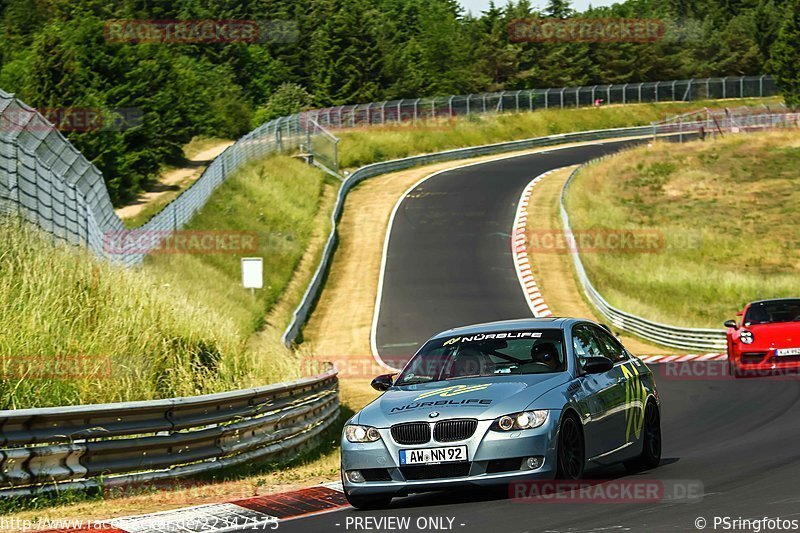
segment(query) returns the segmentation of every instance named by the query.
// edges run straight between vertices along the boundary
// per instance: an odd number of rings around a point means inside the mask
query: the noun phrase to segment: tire
[[[352,507],[362,510],[376,510],[383,509],[389,506],[392,500],[392,496],[388,495],[352,495],[345,490],[345,497]]]
[[[557,479],[564,480],[577,480],[582,479],[585,465],[585,451],[583,433],[581,425],[574,415],[566,415],[563,420],[559,431],[557,453]]]
[[[660,413],[655,402],[651,401],[646,404],[643,425],[643,449],[640,456],[632,460],[626,461],[624,464],[627,469],[633,472],[655,468],[660,464],[662,444],[660,421]]]
[[[729,359],[728,361],[729,373],[731,377],[738,379],[742,377],[742,373],[741,373],[733,362]]]

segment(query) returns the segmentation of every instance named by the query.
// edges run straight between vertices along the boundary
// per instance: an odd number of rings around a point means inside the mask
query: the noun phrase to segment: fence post
[[[564,93],[566,89],[567,88],[562,88],[560,92],[560,108],[563,109],[564,107]]]
[[[452,104],[454,97],[452,94],[448,100],[448,113],[450,118],[454,117],[453,116],[453,106]]]
[[[642,94],[643,82],[640,82],[638,88],[638,96],[639,102],[637,103],[642,103]]]
[[[487,111],[487,98],[486,93],[483,93],[482,96],[482,103],[483,113],[486,113]]]
[[[762,75],[759,79],[759,97],[763,97],[763,83],[765,75]]]
[[[529,110],[533,110],[533,99],[535,92],[535,90],[530,90],[528,91],[529,101]]]
[[[727,97],[727,77],[723,77],[722,80],[722,91],[723,99],[726,99]]]
[[[545,109],[548,109],[549,107],[549,92],[551,89],[549,88],[545,90]]]
[[[672,83],[672,101],[674,102],[676,99],[676,86],[677,80],[674,80]]]

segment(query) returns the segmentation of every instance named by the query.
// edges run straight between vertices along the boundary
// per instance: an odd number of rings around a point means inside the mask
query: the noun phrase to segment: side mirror
[[[724,326],[727,328],[728,328],[739,329],[735,320],[728,320],[724,322]]]
[[[387,374],[376,377],[372,380],[371,385],[374,389],[382,392],[388,390],[393,384],[393,374]]]
[[[583,370],[588,374],[597,374],[609,371],[613,368],[614,364],[611,360],[605,357],[588,357],[583,364]]]

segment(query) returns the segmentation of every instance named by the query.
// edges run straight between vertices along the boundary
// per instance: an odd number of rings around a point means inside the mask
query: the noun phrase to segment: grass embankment
[[[800,267],[800,213],[795,207],[800,201],[800,131],[783,131],[770,133],[730,135],[716,141],[694,142],[681,145],[661,143],[628,151],[580,171],[568,194],[568,209],[574,229],[610,230],[625,229],[656,231],[663,235],[664,247],[656,253],[601,254],[589,253],[581,255],[592,283],[613,305],[653,320],[676,325],[718,328],[747,302],[760,298],[797,296]]]
[[[142,269],[127,270],[100,262],[83,250],[57,244],[33,230],[8,220],[0,226],[2,247],[0,254],[0,360],[4,366],[0,382],[0,408],[11,408],[136,400],[200,394],[254,386],[299,377],[302,372],[295,356],[276,341],[248,346],[254,332],[264,327],[266,314],[279,308],[282,295],[287,299],[286,308],[292,308],[307,280],[322,244],[306,254],[315,237],[327,234],[331,199],[323,172],[286,157],[278,157],[245,167],[223,184],[189,228],[256,232],[258,248],[252,255],[264,257],[265,289],[256,292],[255,300],[240,285],[240,254],[166,254],[149,257]],[[275,330],[284,327],[288,313],[276,317]]]
[[[340,131],[335,134],[340,137],[339,151],[341,168],[352,168],[375,162],[450,149],[580,131],[647,125],[671,116],[707,107],[711,109],[747,105],[776,105],[783,100],[779,98],[752,99],[650,104],[636,104],[591,108],[552,109],[518,113],[477,115],[466,117],[438,118],[416,124],[410,123]]]

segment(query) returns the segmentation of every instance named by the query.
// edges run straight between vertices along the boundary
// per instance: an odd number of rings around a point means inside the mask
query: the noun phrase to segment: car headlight
[[[345,434],[346,438],[349,442],[358,443],[375,442],[381,438],[377,429],[373,427],[357,425],[347,425],[345,428]]]
[[[739,335],[739,337],[742,343],[747,344],[752,344],[754,341],[754,336],[752,332],[748,330],[742,330]]]
[[[509,431],[535,428],[544,424],[548,417],[548,410],[535,410],[533,411],[527,411],[503,416],[495,420],[491,427],[492,430],[499,431]]]

